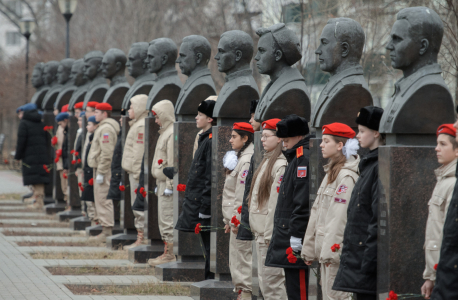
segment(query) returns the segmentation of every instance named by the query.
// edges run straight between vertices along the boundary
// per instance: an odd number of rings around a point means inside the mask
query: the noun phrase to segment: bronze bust
[[[61,62],[55,61],[49,61],[44,66],[44,71],[43,75],[44,83],[50,87],[50,88],[43,100],[42,105],[42,109],[47,110],[52,110],[53,108],[57,108],[60,110],[62,106],[55,106],[55,102],[56,98],[62,87],[62,85],[58,83],[57,72]]]
[[[44,69],[44,63],[40,62],[35,65],[33,70],[31,79],[32,85],[36,90],[35,94],[32,96],[31,103],[36,103],[37,107],[41,107],[42,106],[42,102],[46,94],[49,89],[49,85],[45,85],[43,77]]]
[[[57,106],[60,107],[66,104],[69,104],[70,99],[73,93],[76,88],[74,84],[74,80],[72,76],[72,71],[73,65],[76,60],[69,58],[68,59],[64,59],[60,62],[60,66],[58,67],[57,78],[60,85],[61,83],[61,88],[57,96],[56,101]],[[68,110],[71,110],[70,106]]]
[[[104,55],[102,51],[91,51],[84,56],[84,78],[90,82],[87,92],[85,96],[83,109],[85,109],[86,105],[89,101],[94,101],[101,102],[105,95],[109,87],[106,80],[103,75],[101,66]]]
[[[69,109],[73,109],[73,107],[76,103],[84,101],[84,98],[90,83],[84,75],[84,59],[77,59],[73,64],[71,72],[71,77],[73,81],[74,85],[74,90],[69,101]]]
[[[120,111],[121,109],[123,99],[130,87],[125,76],[125,68],[127,60],[125,53],[121,49],[112,48],[107,51],[103,58],[101,67],[103,76],[108,79],[111,80],[110,87],[106,93],[102,102],[108,103],[112,105],[114,111]]]

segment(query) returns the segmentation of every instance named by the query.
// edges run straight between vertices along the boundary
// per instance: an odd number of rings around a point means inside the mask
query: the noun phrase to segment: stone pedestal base
[[[74,230],[85,230],[86,228],[91,226],[91,221],[88,217],[84,216],[82,216],[80,217],[74,218],[70,220],[70,228]]]
[[[99,235],[102,231],[102,227],[101,225],[98,225],[94,226],[86,227],[86,235],[89,236],[94,236]],[[115,225],[112,231],[113,235],[119,234],[124,232],[124,230],[117,225]]]
[[[155,241],[151,241],[151,245],[141,245],[137,247],[128,250],[128,260],[133,263],[147,263],[148,260],[154,258],[158,257],[164,253],[164,244],[162,241],[154,240]]]
[[[56,214],[65,210],[66,206],[66,204],[62,202],[57,202],[59,203],[55,203],[44,206],[44,210],[46,213],[47,214]]]
[[[123,245],[129,245],[134,243],[137,239],[137,234],[136,232],[134,233],[121,233],[111,236],[106,239],[106,244],[107,248],[115,250],[121,250]]]
[[[65,221],[83,216],[81,212],[81,210],[71,210],[69,211],[64,211],[57,214],[56,218],[60,221]]]
[[[30,198],[33,196],[33,192],[31,192],[26,194],[25,194],[21,196],[22,198],[22,202],[26,201],[25,200],[25,199]]]
[[[159,265],[155,267],[155,275],[159,280],[164,281],[169,281],[192,282],[199,282],[205,280],[205,262],[187,262],[178,261]]]
[[[203,300],[226,299],[236,299],[238,295],[234,290],[234,286],[231,281],[204,280],[206,281],[199,282],[191,285],[190,289],[191,297],[196,300]]]
[[[55,202],[55,200],[51,197],[45,197],[44,200],[44,205],[54,204]],[[24,197],[23,200],[24,202]]]

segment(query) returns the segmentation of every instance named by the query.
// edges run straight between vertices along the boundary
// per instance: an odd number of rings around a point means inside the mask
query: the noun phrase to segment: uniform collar
[[[442,165],[442,166],[435,170],[435,174],[438,181],[444,177],[451,177],[455,176],[455,171],[457,167],[457,159],[454,159],[453,161],[446,165]]]

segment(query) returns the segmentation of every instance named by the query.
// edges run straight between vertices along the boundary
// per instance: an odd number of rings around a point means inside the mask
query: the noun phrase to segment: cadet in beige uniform
[[[331,247],[336,244],[341,245],[347,219],[347,209],[355,183],[358,178],[358,166],[360,159],[356,153],[359,148],[357,140],[353,139],[356,133],[348,126],[341,123],[334,123],[323,126],[323,136],[321,145],[323,158],[329,158],[329,163],[323,167],[326,174],[317,193],[317,197],[312,208],[308,225],[305,235],[301,255],[307,265],[311,265],[313,261],[319,261],[321,265],[321,281],[323,300],[339,300],[350,299],[350,293],[331,290],[340,264],[340,253],[332,251]]]
[[[79,155],[77,155],[73,154],[73,160],[81,159],[82,161],[82,156],[81,156],[83,148],[82,149],[83,145],[81,139],[81,135],[83,130],[82,125],[82,119],[85,115],[85,112],[82,112],[83,102],[79,102],[74,105],[74,112],[75,112],[74,116],[78,118],[78,128],[76,136],[74,142],[73,148],[76,153],[77,151]],[[80,164],[78,164],[76,169],[75,174],[77,176],[78,182],[83,182],[84,180],[83,175],[83,166],[80,162]],[[80,190],[80,197],[82,192]]]
[[[64,178],[64,155],[63,152],[56,164],[56,170],[59,171],[60,180],[62,192],[64,196],[64,200],[67,204],[68,196],[67,198],[68,192],[68,183],[67,178]],[[63,151],[62,148],[65,136],[64,133],[65,129],[66,130],[68,122],[68,116],[69,118],[68,114],[67,117],[61,121],[60,120],[59,125],[56,130],[57,143],[56,152],[59,151]]]
[[[263,130],[261,139],[265,152],[263,160],[253,176],[251,189],[248,197],[249,213],[249,217],[251,229],[255,236],[258,265],[258,275],[259,285],[265,300],[270,300],[287,299],[285,284],[285,278],[283,269],[279,268],[265,266],[266,256],[270,241],[272,237],[275,210],[280,186],[287,163],[286,159],[282,153],[282,148],[281,139],[276,136],[276,125],[281,119],[271,119],[262,123]]]
[[[425,299],[429,299],[435,283],[436,277],[436,271],[434,266],[439,263],[439,258],[442,241],[444,223],[455,185],[456,181],[455,175],[457,162],[458,150],[458,144],[456,141],[456,130],[452,124],[442,124],[437,131],[437,145],[436,149],[438,161],[441,165],[435,172],[437,182],[432,194],[432,196],[428,203],[429,211],[426,227],[426,234],[424,247],[426,264],[423,276],[425,282],[421,289],[421,294],[425,295]]]
[[[130,120],[129,122],[130,128],[126,138],[122,159],[122,167],[129,175],[132,207],[136,196],[135,191],[139,184],[139,179],[141,171],[141,165],[145,147],[144,143],[145,137],[145,119],[148,114],[146,107],[148,96],[143,94],[134,96],[130,101],[131,103],[128,113]],[[130,249],[138,246],[144,241],[144,212],[142,211],[133,210],[135,221],[134,223],[137,230],[137,239],[133,244],[123,247],[123,249]]]
[[[97,240],[104,241],[107,237],[112,235],[112,230],[114,223],[113,203],[111,199],[106,199],[110,185],[111,171],[111,163],[115,146],[117,141],[117,137],[120,130],[120,126],[114,119],[110,118],[112,109],[111,105],[107,103],[100,103],[96,105],[95,116],[97,122],[100,122],[95,132],[88,158],[88,165],[94,169],[94,197],[98,220],[103,229],[101,234],[91,238]]]
[[[173,252],[173,180],[165,176],[163,172],[164,168],[174,166],[174,145],[173,124],[175,120],[174,107],[172,102],[168,100],[163,100],[153,105],[152,110],[156,124],[160,126],[159,134],[153,159],[151,169],[152,175],[156,180],[156,192],[158,199],[158,220],[161,237],[165,245],[163,254],[157,258],[148,260],[148,264],[154,266],[177,260]]]

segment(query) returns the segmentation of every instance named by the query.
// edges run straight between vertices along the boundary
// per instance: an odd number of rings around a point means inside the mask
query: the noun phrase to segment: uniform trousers
[[[263,296],[265,300],[270,300],[287,299],[285,284],[285,276],[283,268],[278,268],[265,266],[266,254],[267,254],[268,246],[264,241],[263,238],[257,237],[256,244],[257,257],[258,269],[258,279],[260,288]]]
[[[34,184],[33,186],[32,184],[33,195],[33,199],[37,200],[37,203],[39,199],[41,202],[44,201],[44,188],[45,188],[44,184]]]
[[[229,264],[232,280],[235,287],[235,293],[241,290],[245,292],[252,292],[252,240],[239,240],[236,238],[238,234],[234,234],[231,230],[230,234],[229,255]]]
[[[100,185],[95,179],[93,184],[94,190],[94,198],[95,208],[97,212],[97,217],[100,225],[104,227],[114,227],[114,211],[113,202],[111,199],[107,199],[108,192],[110,187],[111,171],[112,170],[108,170],[107,174],[104,175],[103,181]],[[94,175],[97,174],[97,169],[95,168],[93,169]]]
[[[139,211],[133,210],[134,218],[135,216],[134,225],[138,232],[139,231],[143,232],[144,230],[144,211]],[[139,180],[138,180],[134,178],[134,174],[129,173],[129,177],[131,198],[131,204],[132,208],[135,202],[136,196],[135,190],[139,188]]]
[[[322,296],[322,300],[351,300],[351,293],[346,292],[338,291],[332,289],[340,264],[332,264],[326,267],[324,263],[321,263],[320,273],[321,277]]]
[[[284,268],[286,283],[285,281],[287,296],[288,294],[288,300],[308,300],[309,276],[309,269]]]
[[[166,187],[166,181],[156,181],[157,186],[158,208],[158,220],[159,230],[163,241],[169,243],[173,243],[173,195],[166,196],[164,194]]]
[[[89,201],[85,201],[86,206],[87,210],[87,215],[90,220],[95,222],[99,222],[98,220],[96,208],[95,210],[95,202]]]

